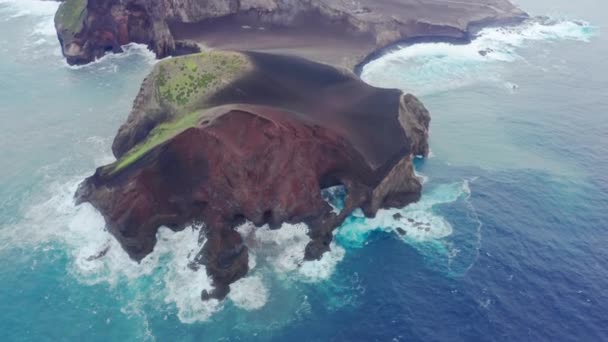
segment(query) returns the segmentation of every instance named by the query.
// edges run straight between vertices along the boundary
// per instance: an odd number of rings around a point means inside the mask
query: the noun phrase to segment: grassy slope
[[[84,23],[84,17],[86,12],[87,0],[67,0],[60,5],[57,11],[55,18],[55,22],[61,25],[62,28],[72,33],[70,34],[75,34],[82,30]]]
[[[171,121],[160,124],[151,131],[146,139],[134,147],[115,163],[107,166],[104,170],[112,174],[116,173],[130,165],[151,150],[189,128],[198,125],[202,118],[206,106],[205,101],[208,97],[239,77],[251,67],[245,56],[232,52],[212,51],[170,59],[159,62],[152,73],[157,95],[162,105],[171,108],[173,113]]]

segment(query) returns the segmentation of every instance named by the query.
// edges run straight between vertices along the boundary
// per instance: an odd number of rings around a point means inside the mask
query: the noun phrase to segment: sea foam
[[[497,71],[488,67],[493,64],[519,61],[524,58],[517,51],[529,42],[536,41],[545,41],[549,42],[567,40],[587,42],[598,32],[597,28],[586,22],[566,20],[553,20],[545,18],[534,18],[518,26],[486,28],[480,31],[475,39],[467,44],[453,44],[440,42],[416,44],[399,48],[369,63],[363,68],[361,77],[370,84],[381,87],[397,88],[414,92],[418,95],[428,95],[466,86],[482,80],[494,80],[503,83]]]
[[[25,248],[44,251],[58,248],[66,251],[71,255],[69,271],[77,280],[86,285],[91,285],[104,283],[116,288],[124,286],[137,288],[140,281],[147,279],[160,285],[156,290],[164,297],[164,302],[176,306],[178,318],[186,323],[207,320],[212,314],[221,308],[221,303],[215,300],[203,302],[200,298],[202,290],[212,290],[211,282],[204,268],[193,269],[188,266],[205,241],[199,241],[199,227],[188,227],[178,233],[162,226],[157,233],[157,243],[153,252],[138,263],[131,259],[116,240],[106,229],[103,217],[89,204],[74,206],[73,195],[81,178],[78,179],[62,186],[52,185],[54,194],[47,200],[30,208],[20,223],[0,229],[0,252],[7,252],[15,248]]]
[[[404,208],[381,209],[374,218],[366,218],[360,210],[355,211],[338,230],[337,239],[343,245],[355,248],[360,248],[364,246],[370,234],[375,231],[393,232],[406,242],[422,242],[432,240],[439,240],[452,234],[453,228],[450,223],[441,216],[433,212],[433,206],[451,203],[466,195],[468,191],[468,181],[460,183],[447,184],[437,186],[422,196],[421,201],[409,205]]]
[[[117,71],[118,64],[124,60],[135,59],[139,62],[143,62],[147,64],[152,65],[158,62],[154,54],[145,44],[129,43],[121,47],[123,52],[118,54],[112,53],[108,53],[101,57],[87,64],[81,65],[69,65],[65,62],[65,66],[74,70],[112,70]]]
[[[259,309],[266,304],[268,297],[268,291],[260,276],[248,276],[241,279],[231,285],[231,290],[228,297],[237,307],[250,311]]]
[[[215,313],[223,308],[224,303],[215,300],[201,301],[201,291],[212,289],[211,280],[207,275],[204,267],[192,268],[188,266],[205,242],[199,239],[200,228],[190,227],[176,233],[165,227],[158,228],[156,248],[139,263],[132,260],[112,235],[106,230],[103,217],[90,204],[74,205],[73,195],[84,176],[79,176],[65,184],[53,183],[48,190],[49,198],[29,208],[20,222],[0,229],[0,254],[16,248],[38,250],[45,252],[54,249],[65,250],[70,256],[69,273],[84,285],[107,284],[119,291],[125,287],[158,293],[149,300],[159,300],[175,307],[178,318],[185,323],[206,321]],[[307,234],[309,228],[303,224],[284,224],[280,230],[271,230],[267,227],[255,228],[250,222],[238,228],[250,249],[250,270],[249,275],[233,284],[228,299],[241,309],[250,311],[259,309],[265,305],[270,294],[265,282],[264,273],[269,270],[298,282],[316,282],[329,279],[337,265],[344,257],[345,249],[333,243],[331,252],[327,253],[319,261],[304,261],[304,248],[310,240]],[[152,287],[140,285],[147,283],[156,284]],[[112,158],[108,157],[98,160],[104,162]]]
[[[272,268],[274,272],[288,276],[295,281],[316,282],[329,279],[338,263],[342,260],[345,252],[343,248],[334,243],[330,247],[330,251],[324,254],[320,260],[312,261],[304,261],[305,246],[310,242],[310,238],[307,234],[309,228],[304,224],[283,224],[280,229],[272,230],[267,226],[256,228],[249,222],[238,228],[250,250],[250,255],[256,259],[256,267],[265,266]]]

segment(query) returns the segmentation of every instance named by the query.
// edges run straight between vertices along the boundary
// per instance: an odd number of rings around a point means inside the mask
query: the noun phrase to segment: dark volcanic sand
[[[366,52],[374,49],[374,43],[371,36],[349,34],[342,25],[323,22],[312,16],[301,19],[302,27],[283,27],[267,25],[261,25],[232,17],[217,19],[195,24],[175,24],[170,27],[177,40],[192,40],[206,47],[227,50],[252,50],[271,53],[295,55],[329,64],[338,65],[350,68],[366,57]]]
[[[254,72],[218,93],[210,102],[218,105],[232,103],[256,104],[288,109],[291,114],[298,116],[296,119],[333,130],[345,137],[361,152],[369,165],[374,169],[384,165],[394,166],[389,161],[396,156],[402,155],[408,148],[409,142],[398,122],[397,113],[395,109],[399,107],[400,91],[382,90],[369,86],[352,75],[335,73],[335,68],[297,58],[295,63],[293,57],[247,52],[250,57],[263,73]]]
[[[171,32],[176,40],[191,40],[204,47],[229,50],[250,50],[274,53],[295,55],[338,66],[342,66],[352,70],[361,63],[378,54],[380,50],[398,42],[428,40],[467,40],[477,26],[518,22],[526,16],[506,0],[481,0],[465,1],[443,0],[366,0],[358,1],[359,6],[354,6],[354,1],[331,1],[331,9],[343,12],[330,18],[326,15],[320,15],[318,10],[300,13],[288,26],[265,24],[256,15],[242,13],[195,23],[176,22],[170,25]],[[349,12],[350,18],[343,14]],[[369,28],[361,30],[361,26]]]

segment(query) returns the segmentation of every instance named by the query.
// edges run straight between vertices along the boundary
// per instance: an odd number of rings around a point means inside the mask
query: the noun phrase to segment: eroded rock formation
[[[507,0],[472,0],[464,1],[440,0],[203,0],[66,0],[58,10],[55,22],[63,52],[69,64],[81,64],[89,62],[110,51],[119,53],[122,45],[131,42],[147,44],[159,57],[194,52],[198,46],[181,40],[189,39],[208,46],[227,49],[263,50],[270,52],[290,53],[311,59],[352,68],[380,49],[405,39],[439,37],[467,40],[477,26],[521,21],[527,16]]]
[[[221,298],[228,292],[230,284],[247,273],[248,250],[234,227],[246,219],[259,226],[266,224],[278,229],[285,222],[304,222],[308,224],[311,241],[306,249],[305,259],[318,259],[329,249],[333,232],[355,208],[362,208],[366,215],[373,216],[382,207],[401,207],[419,199],[422,185],[414,173],[412,157],[428,153],[428,138],[429,113],[415,97],[397,90],[373,88],[350,72],[299,58],[252,52],[228,52],[214,51],[160,61],[145,80],[127,122],[121,127],[112,146],[117,162],[100,168],[82,183],[76,195],[78,202],[89,202],[103,214],[110,231],[133,259],[140,260],[154,249],[158,227],[165,226],[178,230],[196,222],[204,222],[205,243],[197,259],[212,277],[216,290],[203,296]],[[337,215],[321,196],[321,189],[340,184],[345,185],[347,192],[344,209]]]

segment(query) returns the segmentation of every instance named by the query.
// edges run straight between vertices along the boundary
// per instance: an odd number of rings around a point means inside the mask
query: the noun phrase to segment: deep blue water
[[[0,341],[90,340],[169,341],[608,341],[608,41],[601,31],[608,22],[608,7],[596,0],[518,1],[520,6],[534,15],[550,15],[551,22],[533,23],[509,30],[489,30],[470,45],[423,44],[396,51],[365,67],[363,78],[377,86],[398,87],[419,95],[432,114],[431,158],[417,161],[417,171],[426,178],[423,200],[416,205],[381,213],[374,221],[354,215],[338,230],[332,252],[321,261],[296,268],[306,239],[303,226],[288,226],[278,232],[250,232],[244,227],[256,264],[249,276],[235,286],[228,300],[215,305],[198,302],[200,290],[209,284],[204,273],[187,270],[188,252],[197,248],[196,230],[173,234],[161,229],[158,248],[141,266],[130,261],[105,231],[101,217],[91,207],[74,208],[71,197],[78,182],[98,165],[111,161],[110,143],[117,128],[126,117],[141,81],[155,61],[142,47],[132,46],[125,55],[107,57],[88,67],[70,68],[63,63],[52,27],[52,16],[57,4],[35,1],[0,0],[0,122],[2,126],[0,145]],[[432,226],[428,232],[391,218],[395,210]],[[109,245],[108,256],[92,262],[86,258]],[[484,58],[476,51],[490,47],[495,52]],[[409,233],[405,239],[394,232],[397,225]]]

